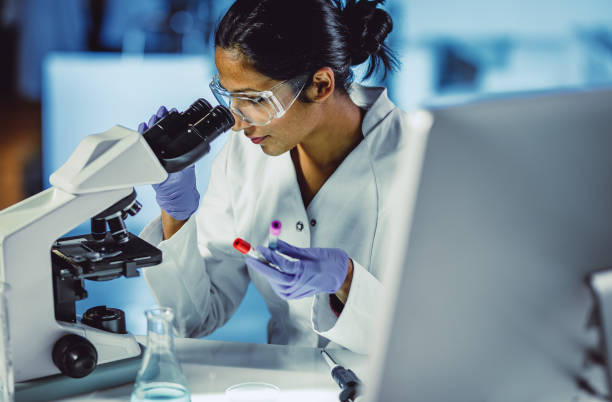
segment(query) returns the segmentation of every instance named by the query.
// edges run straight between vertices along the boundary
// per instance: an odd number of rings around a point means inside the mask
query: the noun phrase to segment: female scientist
[[[232,109],[236,122],[232,133],[213,163],[209,184],[200,206],[193,167],[171,175],[165,182],[154,186],[163,215],[148,225],[140,236],[163,250],[163,264],[145,270],[144,275],[158,303],[176,309],[178,331],[182,336],[205,336],[224,324],[236,310],[251,280],[266,302],[272,317],[267,325],[269,343],[323,347],[332,342],[357,352],[367,352],[374,318],[384,291],[379,279],[385,267],[375,264],[383,249],[382,232],[388,224],[387,197],[395,165],[410,133],[408,116],[391,103],[383,88],[368,88],[352,83],[351,66],[370,60],[369,75],[382,65],[386,73],[396,62],[384,41],[393,26],[390,16],[377,6],[384,1],[348,0],[346,6],[335,0],[236,0],[222,20],[215,33],[215,61],[218,73],[209,85],[218,101]],[[269,260],[281,267],[282,273],[252,258],[246,259],[231,246],[237,236],[257,245],[267,244],[270,221],[282,220],[283,230],[277,250],[293,259],[285,259],[266,247],[258,248]],[[141,132],[168,112],[163,106],[150,121],[139,126]]]

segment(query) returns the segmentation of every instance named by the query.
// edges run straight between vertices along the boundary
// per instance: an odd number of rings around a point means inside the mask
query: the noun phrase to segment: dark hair
[[[385,77],[388,71],[396,68],[398,64],[397,58],[384,42],[393,25],[390,14],[376,7],[385,0],[347,0],[343,8],[342,0],[236,0],[222,19],[215,33],[215,46],[225,49],[236,49],[245,56],[257,71],[276,80],[287,80],[301,75],[312,74],[322,67],[330,67],[334,72],[337,87],[347,90],[354,78],[350,67],[370,60],[370,65],[364,78],[368,78],[383,65]]]

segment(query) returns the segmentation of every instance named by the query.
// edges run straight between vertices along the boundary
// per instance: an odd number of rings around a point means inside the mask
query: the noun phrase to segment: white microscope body
[[[120,126],[116,126],[106,132],[86,137],[63,166],[50,176],[52,187],[0,212],[0,279],[10,284],[11,288],[8,300],[9,330],[15,377],[17,382],[53,375],[61,372],[53,361],[51,352],[59,338],[71,333],[86,338],[96,347],[98,365],[139,355],[142,350],[132,335],[107,332],[78,322],[70,323],[56,320],[54,309],[54,292],[52,284],[52,265],[50,251],[53,244],[62,235],[131,194],[134,186],[163,182],[168,174],[143,137],[139,133]]]
[[[165,180],[170,172],[178,172],[194,163],[210,151],[211,142],[235,124],[232,113],[223,106],[213,107],[201,97],[183,112],[172,111],[142,134],[117,125],[104,133],[88,136],[81,142],[65,164],[49,177],[52,187],[0,212],[0,278],[11,286],[8,299],[9,333],[16,382],[20,382],[61,373],[74,378],[86,377],[99,365],[140,355],[141,349],[134,337],[126,332],[124,314],[119,310],[100,306],[87,310],[80,323],[76,316],[75,302],[87,297],[84,280],[110,280],[123,276],[130,277],[139,276],[136,268],[157,265],[162,261],[162,251],[126,231],[123,219],[138,212],[140,207],[133,186],[159,183]],[[90,218],[92,233],[57,239]]]

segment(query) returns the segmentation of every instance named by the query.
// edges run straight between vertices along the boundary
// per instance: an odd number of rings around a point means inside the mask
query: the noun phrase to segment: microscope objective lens
[[[108,223],[109,229],[114,240],[120,243],[124,243],[130,240],[128,234],[127,229],[123,220],[121,216],[119,216],[112,218],[107,221]]]
[[[103,219],[92,218],[91,221],[91,233],[94,239],[98,241],[103,241],[106,235],[106,221],[107,220]]]

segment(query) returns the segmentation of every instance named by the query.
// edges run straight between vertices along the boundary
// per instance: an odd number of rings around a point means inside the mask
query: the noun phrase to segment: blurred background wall
[[[4,208],[48,187],[48,176],[63,163],[84,136],[106,130],[117,123],[134,129],[161,105],[183,109],[200,96],[212,101],[208,86],[214,67],[211,41],[215,25],[232,2],[224,0],[0,0],[0,208]],[[612,85],[612,2],[608,0],[542,0],[537,2],[521,0],[466,0],[459,2],[447,0],[387,0],[384,7],[394,16],[394,30],[389,38],[390,46],[399,53],[402,65],[400,70],[383,79],[374,76],[367,84],[387,86],[392,100],[405,110],[431,104],[464,102],[477,97],[503,96],[509,93]],[[105,304],[126,310],[129,331],[139,334],[145,332],[144,309],[155,303],[142,278],[85,284],[91,296],[77,305],[80,312],[91,306]],[[266,308],[258,294],[251,287],[236,316],[210,338],[265,343]],[[136,188],[144,208],[140,215],[127,221],[130,231],[138,233],[147,222],[159,213],[150,187]],[[211,155],[197,163],[199,189],[205,192],[211,162],[227,135],[216,141]],[[85,224],[72,232],[81,233],[89,230]],[[356,72],[358,79],[366,66],[357,66]]]

